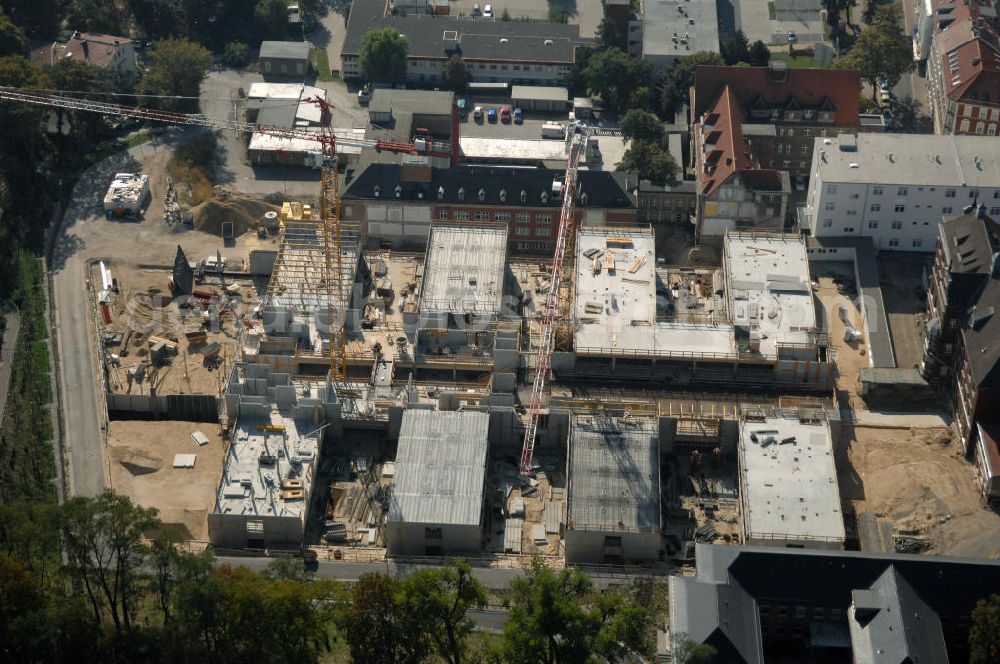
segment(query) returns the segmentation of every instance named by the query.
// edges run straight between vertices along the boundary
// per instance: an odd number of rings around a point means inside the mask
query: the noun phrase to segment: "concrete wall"
[[[565,555],[567,563],[605,563],[607,555],[612,557],[620,555],[623,562],[628,563],[658,560],[661,543],[660,532],[638,533],[631,533],[578,530],[568,528],[565,535]],[[621,537],[621,548],[605,548],[605,537]]]
[[[265,546],[297,544],[301,543],[303,535],[303,523],[301,519],[293,517],[260,516],[252,514],[227,514],[212,512],[207,515],[208,521],[209,539],[216,546],[235,548],[242,548],[248,546],[246,524],[251,521],[262,521],[264,530],[264,542]]]
[[[480,526],[456,525],[441,525],[406,522],[387,522],[384,529],[384,537],[389,554],[421,556],[430,555],[447,555],[476,552],[480,549],[482,534]],[[428,527],[441,528],[442,536],[439,540],[426,538]],[[427,550],[435,547],[440,548],[440,554]]]
[[[109,419],[129,419],[133,417],[143,419],[163,419],[202,422],[217,422],[219,418],[219,402],[217,397],[210,395],[142,395],[106,394],[106,400]]]

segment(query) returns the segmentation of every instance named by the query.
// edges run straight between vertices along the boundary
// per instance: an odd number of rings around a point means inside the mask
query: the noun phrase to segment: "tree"
[[[409,46],[408,40],[396,30],[391,28],[370,30],[363,38],[360,55],[361,64],[367,76],[377,82],[398,82],[404,80],[406,76],[407,58]]]
[[[682,635],[677,644],[673,656],[673,660],[679,664],[713,664],[714,658],[717,653],[716,649],[712,645],[698,643]]]
[[[462,664],[468,637],[474,629],[474,623],[467,616],[468,609],[484,607],[488,596],[482,585],[473,578],[471,568],[466,561],[459,559],[440,569],[425,569],[410,575],[402,582],[402,610],[419,619],[423,632],[429,636],[438,655],[450,664]]]
[[[617,23],[606,15],[600,22],[596,31],[597,38],[603,48],[622,48],[626,46],[625,40]]]
[[[157,510],[138,507],[126,497],[107,490],[95,499],[78,497],[67,502],[63,515],[62,532],[69,565],[81,580],[94,613],[96,622],[100,623],[105,610],[111,616],[117,633],[130,628],[136,611],[139,594],[138,572],[144,561],[147,550],[143,540],[143,533],[158,525]]]
[[[655,114],[648,111],[633,108],[626,112],[619,123],[624,141],[648,141],[659,142],[663,130],[661,121]]]
[[[12,22],[0,7],[0,56],[15,55],[23,55],[27,54],[28,46],[28,40],[23,30]]]
[[[987,599],[980,599],[972,613],[969,635],[970,657],[969,664],[987,664],[1000,661],[1000,595],[993,594]]]
[[[461,57],[457,55],[452,55],[443,67],[442,74],[445,84],[450,88],[456,92],[460,92],[464,91],[471,77],[469,72]]]
[[[664,150],[654,143],[647,141],[634,141],[623,157],[616,170],[620,171],[637,173],[640,179],[647,179],[656,184],[662,184],[673,180],[678,166],[670,153]]]
[[[192,41],[185,39],[168,39],[156,43],[151,50],[152,66],[140,83],[140,91],[145,94],[158,95],[169,97],[186,97],[190,99],[158,99],[151,101],[164,110],[193,110],[197,108],[201,82],[204,78],[211,61],[211,55],[207,49]]]
[[[243,42],[239,41],[234,41],[226,44],[223,52],[222,61],[225,65],[234,68],[245,68],[249,63],[251,58],[249,46]]]
[[[750,60],[750,64],[754,66],[766,66],[769,64],[771,53],[766,44],[761,40],[755,40],[751,46],[749,54]]]
[[[262,36],[267,39],[280,39],[286,36],[288,31],[288,3],[284,0],[258,0],[254,13],[256,21],[260,28]]]
[[[881,7],[876,11],[875,22],[863,30],[852,48],[840,61],[840,67],[859,70],[862,78],[872,86],[873,96],[877,94],[880,78],[884,75],[891,88],[913,67],[912,53],[909,41],[902,33],[901,29],[899,5],[894,4]]]
[[[115,3],[104,0],[70,0],[67,5],[68,14],[67,19],[69,27],[75,30],[117,35],[123,32],[121,21],[122,17]]]
[[[2,9],[13,22],[33,37],[43,37],[54,36],[65,14],[63,10],[64,0],[3,0]]]
[[[622,111],[626,109],[633,90],[646,84],[650,76],[650,69],[648,64],[639,59],[631,57],[618,48],[609,49],[593,54],[582,72],[582,77],[590,91],[600,95],[605,105],[612,109]]]
[[[55,89],[94,92],[103,92],[109,89],[107,74],[88,64],[70,59],[62,59],[52,66],[46,68],[46,73]],[[69,126],[73,131],[70,138],[85,147],[98,141],[102,134],[106,133],[109,127],[105,116],[93,113],[56,108],[57,122],[60,140],[63,140],[62,130],[64,116],[69,117]]]
[[[402,610],[401,595],[401,583],[398,578],[381,574],[367,573],[361,576],[352,588],[350,603],[336,614],[335,621],[349,646],[353,661],[377,664],[390,664],[398,662],[418,664],[430,649],[429,639],[420,626],[421,616],[412,615]]]
[[[735,65],[741,62],[751,63],[750,43],[746,35],[741,31],[737,31],[723,38],[720,43],[720,50],[722,57],[727,65]]]
[[[661,91],[661,99],[662,109],[667,119],[672,118],[675,113],[687,101],[690,88],[694,81],[695,69],[698,65],[724,65],[725,63],[719,54],[707,51],[701,51],[679,60],[664,70]]]

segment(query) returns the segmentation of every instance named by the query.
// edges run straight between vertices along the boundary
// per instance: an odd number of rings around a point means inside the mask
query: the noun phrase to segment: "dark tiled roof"
[[[973,307],[969,311],[962,333],[964,338],[965,351],[973,381],[978,387],[1000,387],[1000,277],[992,276],[987,281]]]
[[[1000,246],[1000,225],[988,217],[980,217],[977,209],[961,216],[942,221],[940,225],[940,233],[950,272],[954,274],[990,274],[992,270],[993,257]]]
[[[696,67],[695,81],[691,89],[692,117],[696,118],[712,106],[724,87],[729,86],[743,111],[763,102],[770,108],[778,107],[785,108],[793,101],[803,108],[834,108],[835,112],[834,124],[843,125],[858,125],[860,76],[857,70],[798,68],[788,68],[782,81],[769,74],[769,67],[732,67],[704,65]]]
[[[560,208],[560,199],[552,195],[552,183],[563,179],[565,171],[525,168],[466,166],[432,169],[430,182],[403,182],[403,166],[395,163],[371,163],[347,184],[343,195],[343,199],[395,199],[396,186],[400,188],[399,200],[419,200],[449,204],[525,206]],[[578,192],[586,195],[586,207],[599,208],[631,208],[635,206],[634,197],[625,189],[625,174],[602,171],[579,171],[578,176]],[[526,196],[522,202],[522,190]],[[374,194],[377,185],[379,194]]]
[[[946,0],[937,0],[934,4],[935,25],[933,42],[936,49],[929,57],[938,58],[943,78],[944,93],[953,100],[983,103],[1000,104],[1000,37],[995,26],[987,17],[996,14],[996,3],[988,0],[977,2]]]
[[[409,42],[409,57],[438,58],[449,58],[456,44],[463,59],[477,59],[573,63],[575,46],[593,42],[580,37],[579,26],[574,25],[533,21],[506,21],[435,16],[426,14],[399,16],[383,16],[385,4],[380,0],[354,0],[341,53],[351,55],[359,55],[364,34],[373,29],[391,27],[404,34]]]

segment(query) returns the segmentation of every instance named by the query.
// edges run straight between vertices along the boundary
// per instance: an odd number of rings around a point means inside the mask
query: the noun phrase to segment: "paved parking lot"
[[[567,13],[569,22],[580,26],[581,37],[593,37],[602,17],[602,0],[550,0],[544,3],[533,0],[499,0],[499,2],[490,2],[495,16],[498,20],[506,9],[512,19],[523,18],[538,20],[548,20],[550,7],[560,7]],[[488,3],[481,0],[456,0],[450,3],[450,10],[452,15],[472,16],[474,4],[479,4],[481,9]]]

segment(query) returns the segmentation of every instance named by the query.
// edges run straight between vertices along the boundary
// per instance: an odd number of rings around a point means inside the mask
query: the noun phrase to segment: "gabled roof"
[[[127,37],[83,32],[75,32],[65,43],[53,42],[31,49],[30,60],[34,66],[39,67],[54,65],[61,60],[68,59],[88,64],[100,68],[107,68],[112,62],[118,50],[123,47],[132,43],[131,39]]]
[[[693,117],[697,118],[713,105],[724,87],[729,87],[734,97],[743,108],[785,107],[794,102],[799,108],[836,109],[834,124],[850,126],[859,124],[859,103],[860,75],[857,70],[790,68],[778,74],[767,67],[738,67],[701,65],[696,67],[690,100]]]
[[[936,2],[934,7],[936,20],[933,36],[935,53],[931,56],[939,58],[945,94],[953,100],[1000,105],[1000,35],[991,21],[996,18],[996,5],[989,0],[967,0],[960,2]]]
[[[259,52],[259,58],[271,58],[301,60],[308,60],[311,46],[309,42],[271,41],[262,41]]]

